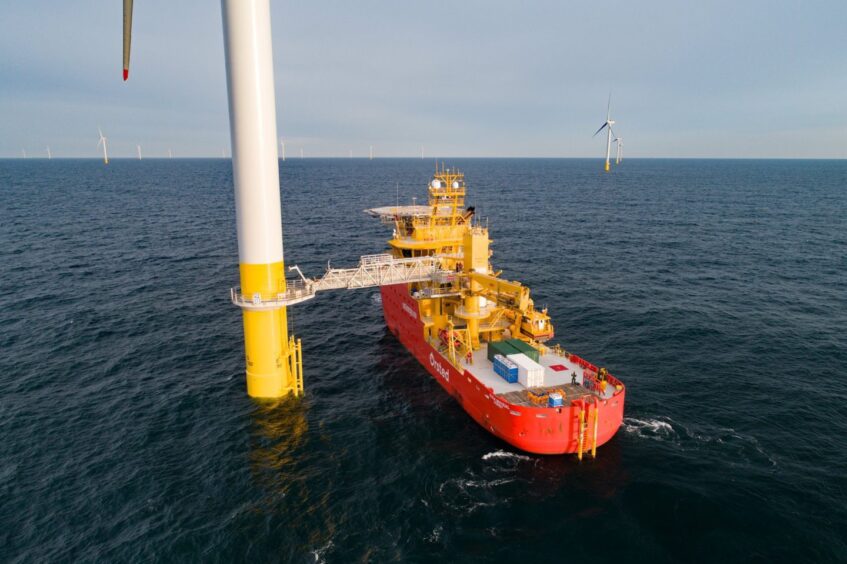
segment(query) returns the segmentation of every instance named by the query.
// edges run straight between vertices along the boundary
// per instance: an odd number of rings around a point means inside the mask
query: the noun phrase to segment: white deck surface
[[[493,365],[487,358],[487,343],[482,343],[481,348],[473,353],[473,364],[462,363],[464,367],[476,377],[482,384],[493,389],[495,394],[499,394],[523,390],[525,389],[520,383],[509,383],[494,372]],[[576,383],[582,386],[584,369],[573,363],[569,360],[554,354],[547,354],[540,357],[539,364],[545,367],[544,382],[545,387],[567,384],[571,383],[572,372],[577,372]],[[615,390],[610,384],[607,388],[603,399],[611,398]],[[567,370],[559,371],[551,369],[551,365],[564,365]]]

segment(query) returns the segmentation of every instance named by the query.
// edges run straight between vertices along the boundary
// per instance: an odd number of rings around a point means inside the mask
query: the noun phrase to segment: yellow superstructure
[[[394,234],[389,244],[395,258],[436,257],[441,261],[442,272],[452,273],[437,280],[412,284],[412,291],[418,300],[429,340],[440,340],[451,359],[465,358],[483,342],[511,338],[542,342],[553,336],[553,327],[547,312],[535,310],[528,287],[503,279],[492,270],[490,262],[491,253],[488,229],[475,220],[475,208],[465,208],[466,185],[463,172],[442,167],[437,169],[428,188],[428,206],[402,206],[380,209],[382,219],[394,224]]]

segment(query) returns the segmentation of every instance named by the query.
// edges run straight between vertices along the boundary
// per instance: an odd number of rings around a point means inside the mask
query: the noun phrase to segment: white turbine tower
[[[284,140],[280,139],[281,151],[281,158],[283,162],[286,160],[285,151],[285,144]]]
[[[138,160],[142,160],[142,157],[141,148],[140,144],[137,144],[137,156]]]
[[[172,159],[173,157],[173,153],[171,149],[169,147],[168,152],[169,159]]]
[[[424,160],[424,148],[425,147],[421,146],[421,160]]]
[[[369,160],[373,160],[373,147],[371,144],[369,151]]]
[[[107,138],[103,135],[102,131],[98,126],[98,131],[100,136],[98,143],[98,148],[102,143],[104,160],[104,164],[108,165],[109,161],[108,159],[107,146]]]
[[[612,126],[616,122],[610,118],[610,107],[611,95],[610,93],[607,109],[607,117],[603,125],[595,132],[594,136],[600,133],[604,128],[607,128],[607,145],[605,165],[605,170],[607,173],[610,169],[610,156],[612,137],[613,135]]]
[[[46,148],[47,150],[48,160],[50,160],[52,159],[52,155],[51,150],[49,144]]]
[[[623,159],[623,139],[620,137],[616,137],[614,141],[617,143],[616,165],[620,163]]]
[[[300,159],[303,159],[304,155],[302,146],[300,149]]]
[[[26,151],[23,147],[22,150],[22,158],[26,159],[28,158],[27,155]]]

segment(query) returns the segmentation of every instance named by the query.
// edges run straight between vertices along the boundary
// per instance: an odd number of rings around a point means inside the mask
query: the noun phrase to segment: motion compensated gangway
[[[294,305],[313,298],[318,291],[367,288],[402,283],[422,282],[440,278],[443,272],[438,258],[430,256],[411,258],[395,258],[388,254],[362,256],[357,267],[342,269],[328,267],[322,278],[311,279],[304,276],[297,265],[288,268],[300,274],[300,279],[287,280],[285,292],[273,294],[264,294],[256,293],[249,295],[242,294],[239,288],[232,288],[230,292],[232,303],[246,310],[265,310]]]

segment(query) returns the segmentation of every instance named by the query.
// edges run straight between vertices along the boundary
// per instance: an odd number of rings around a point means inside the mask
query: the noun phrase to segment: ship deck
[[[545,369],[543,390],[563,389],[566,393],[568,402],[579,397],[595,395],[605,399],[611,398],[615,391],[614,386],[609,386],[603,395],[587,389],[582,386],[585,369],[567,359],[555,354],[545,354],[540,357],[539,362]],[[531,405],[526,398],[526,388],[518,383],[509,383],[495,373],[492,364],[487,358],[487,344],[483,343],[480,349],[473,352],[473,364],[462,364],[482,384],[492,389],[494,394],[515,405]],[[576,373],[576,385],[572,385],[572,376]]]

